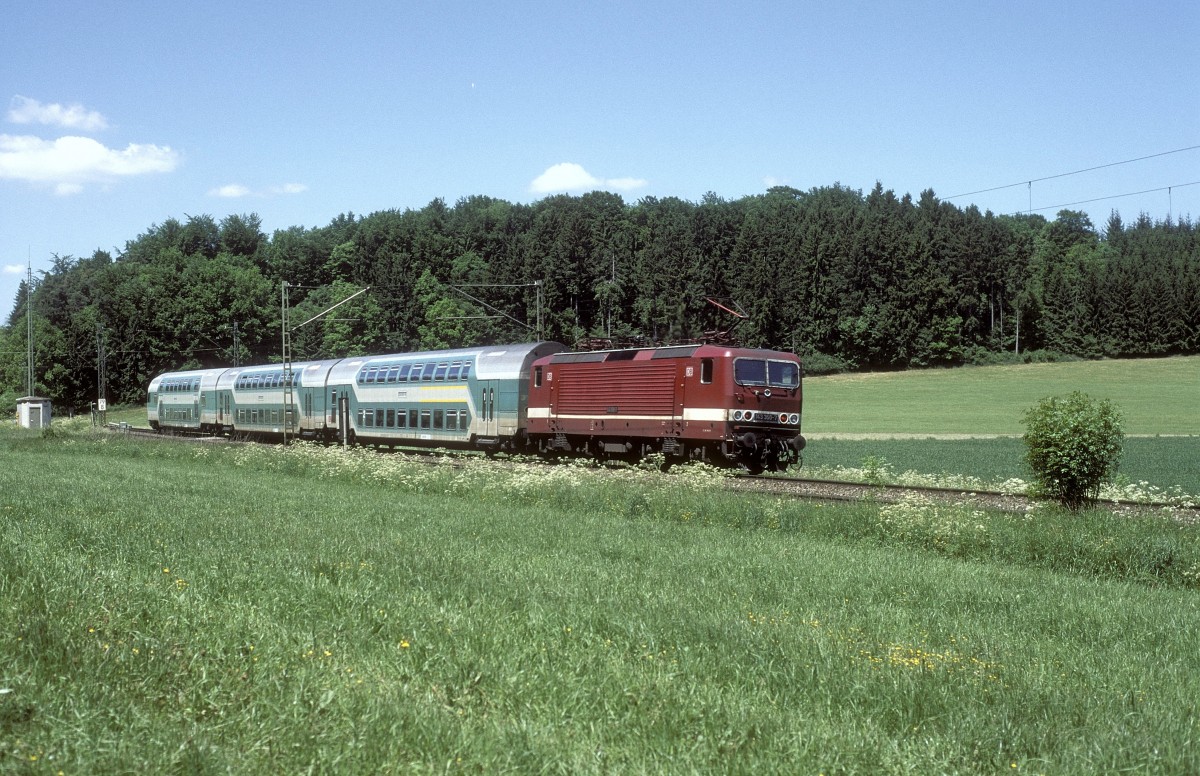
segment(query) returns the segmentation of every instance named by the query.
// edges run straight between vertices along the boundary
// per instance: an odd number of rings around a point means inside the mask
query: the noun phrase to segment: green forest
[[[438,198],[422,208],[339,215],[324,227],[292,227],[265,234],[257,214],[169,218],[127,241],[119,256],[98,249],[91,257],[55,256],[51,268],[20,289],[0,337],[0,405],[9,413],[26,390],[27,306],[32,298],[36,392],[67,408],[86,409],[97,397],[99,367],[104,364],[108,402],[142,402],[149,379],[164,370],[279,361],[285,297],[295,360],[547,338],[563,342],[662,343],[695,339],[730,329],[741,344],[795,351],[811,373],[1067,358],[1140,357],[1200,352],[1200,240],[1191,218],[1155,220],[1144,214],[1128,224],[1116,212],[1101,226],[1081,212],[1062,209],[1052,221],[1040,215],[996,215],[942,201],[931,191],[899,197],[878,184],[868,193],[837,185],[802,191],[782,186],[731,201],[710,193],[699,202],[649,197],[631,203],[609,192],[554,196],[525,205],[477,195],[450,205]],[[298,326],[368,285],[370,290],[308,325]]]

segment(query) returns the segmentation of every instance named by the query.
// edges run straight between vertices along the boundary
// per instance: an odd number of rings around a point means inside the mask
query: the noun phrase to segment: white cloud
[[[246,186],[239,184],[228,184],[223,186],[213,189],[208,192],[209,196],[214,196],[226,198],[239,198],[247,196],[252,192]]]
[[[303,193],[309,189],[305,184],[291,183],[281,185],[271,186],[261,190],[255,191],[241,184],[234,183],[212,189],[208,192],[209,196],[228,198],[257,197],[262,198]]]
[[[67,135],[54,140],[46,140],[33,136],[0,135],[0,179],[13,179],[54,186],[57,193],[64,195],[78,193],[86,183],[121,177],[174,171],[180,161],[180,155],[169,147],[150,144],[129,144],[123,149],[112,149],[91,138]]]
[[[103,115],[98,112],[89,110],[78,104],[64,106],[56,103],[46,104],[34,99],[18,95],[13,97],[7,117],[10,122],[20,124],[40,124],[87,131],[96,131],[106,129],[109,125]]]
[[[3,274],[26,274],[26,267],[22,265],[4,265],[3,270]]]
[[[638,178],[614,178],[605,181],[607,187],[615,189],[619,191],[627,191],[644,187],[649,184],[647,180]]]
[[[629,178],[601,179],[589,174],[580,164],[564,162],[551,166],[531,182],[529,189],[532,193],[542,194],[567,191],[577,191],[589,189],[609,189],[623,191],[644,187],[648,183],[645,179]]]
[[[778,178],[774,176],[767,176],[763,178],[763,185],[769,189],[774,187],[788,185],[788,181],[782,178]]]

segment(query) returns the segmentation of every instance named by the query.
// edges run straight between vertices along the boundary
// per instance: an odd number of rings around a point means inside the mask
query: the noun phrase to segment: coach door
[[[494,437],[498,434],[497,411],[498,385],[496,380],[483,380],[478,383],[480,392],[478,405],[480,426],[479,435],[485,437]]]

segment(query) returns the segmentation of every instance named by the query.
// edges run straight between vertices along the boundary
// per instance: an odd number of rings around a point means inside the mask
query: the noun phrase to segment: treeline
[[[371,290],[292,333],[296,360],[532,339],[539,336],[572,344],[588,338],[625,342],[676,342],[731,328],[742,344],[797,351],[811,370],[919,367],[1055,356],[1118,357],[1200,352],[1200,241],[1190,219],[1155,221],[1144,215],[1127,226],[1115,212],[1100,230],[1082,213],[1064,210],[1052,222],[1041,216],[999,216],[941,201],[929,190],[915,200],[877,187],[867,194],[836,185],[804,192],[786,187],[731,201],[709,194],[698,203],[649,197],[630,204],[610,193],[550,197],[525,206],[478,195],[449,206],[439,199],[420,209],[339,216],[322,228],[291,227],[266,236],[256,215],[170,219],[129,240],[119,257],[99,250],[89,258],[58,257],[33,289],[37,391],[66,406],[84,408],[95,399],[102,352],[110,401],[141,402],[150,377],[166,370],[280,360],[283,284],[286,280],[289,324],[295,327],[368,285]],[[25,392],[26,308],[30,290],[22,286],[0,341],[0,401],[8,405]],[[722,307],[746,312],[741,323]]]

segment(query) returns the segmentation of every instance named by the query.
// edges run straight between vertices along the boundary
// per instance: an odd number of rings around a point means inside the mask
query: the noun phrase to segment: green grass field
[[[826,376],[805,379],[804,431],[814,437],[860,435],[884,436],[907,435],[1022,435],[1024,413],[1044,397],[1081,391],[1095,398],[1111,399],[1124,414],[1126,435],[1200,435],[1200,356],[1155,359],[1077,362]]]
[[[629,773],[1200,773],[1200,662],[1193,641],[1200,623],[1200,529],[1154,517],[1116,520],[1102,513],[1005,515],[927,504],[825,506],[728,492],[721,478],[686,469],[670,475],[563,468],[510,470],[475,461],[463,468],[356,451],[193,445],[58,433],[48,438],[9,429],[0,437],[0,773]]]

